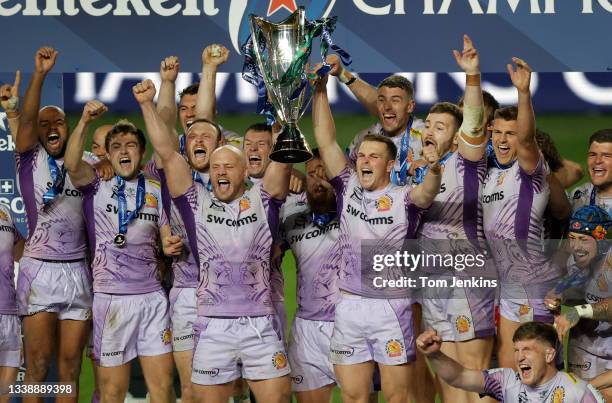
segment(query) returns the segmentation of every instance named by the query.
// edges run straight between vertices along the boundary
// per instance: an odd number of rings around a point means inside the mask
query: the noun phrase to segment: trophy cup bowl
[[[254,15],[250,15],[250,26],[256,62],[262,75],[269,99],[275,110],[277,121],[282,124],[283,128],[276,141],[270,155],[271,160],[283,163],[297,163],[304,162],[312,158],[312,152],[297,124],[310,102],[312,95],[307,89],[309,85],[306,71],[312,47],[311,27],[307,22],[304,8],[300,7],[286,19],[279,23],[273,23]]]

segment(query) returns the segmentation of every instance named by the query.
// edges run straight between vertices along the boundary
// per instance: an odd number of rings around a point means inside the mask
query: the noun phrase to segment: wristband
[[[472,74],[467,74],[466,77],[466,86],[480,86],[481,82],[481,76],[480,74],[476,74],[470,75]]]
[[[341,70],[338,75],[338,80],[344,84],[348,85],[353,83],[356,79],[356,78],[352,73],[348,71],[343,67],[342,66]]]
[[[579,305],[574,307],[578,313],[579,317],[588,319],[592,319],[593,317],[593,309],[592,305],[588,304],[582,304],[584,305]]]
[[[16,112],[18,108],[19,100],[20,99],[16,96],[12,96],[7,100],[6,101],[6,112]]]
[[[347,86],[349,86],[354,83],[357,79],[357,78],[358,77],[354,76],[344,84]]]

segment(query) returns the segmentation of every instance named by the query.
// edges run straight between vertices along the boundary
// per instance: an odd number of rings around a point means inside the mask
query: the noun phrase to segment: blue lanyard
[[[126,234],[129,223],[135,219],[138,213],[144,204],[145,196],[145,178],[143,174],[139,172],[136,199],[136,208],[128,214],[127,211],[127,203],[125,193],[126,182],[124,178],[117,176],[115,177],[117,181],[118,187],[117,191],[118,203],[119,231],[120,234]]]
[[[193,181],[199,183],[204,186],[205,186],[208,191],[212,191],[212,183],[209,178],[209,180],[207,184],[205,184],[199,173],[195,170],[192,170],[192,177]]]
[[[429,165],[424,165],[426,166],[416,168],[415,170],[414,181],[415,184],[421,184],[424,180],[425,176],[428,171],[429,167]],[[439,159],[439,164],[443,167],[445,163],[453,154],[453,152],[449,151],[440,161]]]
[[[590,205],[596,205],[597,190],[596,189],[594,185],[593,187],[590,194]]]
[[[47,160],[52,182],[52,186],[43,194],[43,204],[46,205],[51,202],[54,198],[60,194],[63,190],[65,182],[65,175],[66,171],[64,165],[60,168],[57,163],[55,159],[50,155],[48,155]]]
[[[391,177],[393,183],[397,185],[405,185],[408,171],[408,161],[407,161],[409,149],[410,133],[413,123],[413,119],[412,115],[409,119],[405,133],[403,134],[400,146],[400,168],[399,172],[395,172],[397,175]]]
[[[186,141],[186,137],[185,134],[183,134],[179,136],[179,148],[180,154],[184,156],[185,154]]]

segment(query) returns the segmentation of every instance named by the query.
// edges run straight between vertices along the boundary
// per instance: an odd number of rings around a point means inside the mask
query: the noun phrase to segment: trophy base
[[[313,156],[309,146],[301,132],[296,126],[286,125],[281,133],[278,137],[270,154],[270,159],[276,162],[283,163],[301,163],[310,160]]]

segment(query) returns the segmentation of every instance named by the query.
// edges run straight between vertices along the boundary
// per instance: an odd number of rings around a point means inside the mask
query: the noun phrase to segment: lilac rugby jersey
[[[288,200],[283,207],[281,230],[282,243],[285,248],[291,248],[296,260],[297,276],[297,298],[298,308],[296,314],[300,318],[309,320],[330,321],[334,320],[335,307],[339,294],[337,281],[339,264],[338,254],[333,252],[337,245],[339,234],[339,223],[336,218],[324,227],[314,225],[312,211],[306,200],[295,199],[292,203]]]
[[[363,262],[363,271],[365,275],[362,280],[362,244],[370,243],[369,253],[384,254],[393,254],[401,249],[405,239],[415,239],[423,211],[413,203],[410,197],[411,186],[397,186],[390,183],[386,188],[376,191],[366,191],[360,186],[357,174],[346,167],[330,182],[335,189],[340,225],[338,252],[339,256],[332,256],[331,259],[340,259],[340,279],[339,288],[361,296],[375,298],[405,298],[409,294],[407,290],[399,288],[395,290],[380,290],[373,283],[375,277],[386,279],[397,279],[402,276],[402,271],[392,266],[376,273],[372,268],[372,262]]]
[[[19,241],[21,237],[13,222],[9,209],[0,203],[0,314],[5,315],[13,315],[18,313],[17,309],[14,276],[14,267],[13,250],[15,243]]]
[[[37,143],[32,149],[22,153],[16,153],[17,172],[18,186],[24,202],[28,232],[24,253],[24,256],[40,259],[58,260],[62,261],[84,259],[87,255],[86,235],[82,209],[82,193],[73,186],[67,173],[62,192],[46,205],[43,201],[43,196],[52,185],[51,175],[48,163],[48,153],[41,144]],[[57,159],[56,163],[60,169],[63,165],[63,159]]]
[[[541,155],[539,162],[533,174],[529,174],[523,170],[517,162],[507,169],[489,167],[481,198],[483,209],[485,234],[498,269],[498,273],[502,282],[521,284],[539,284],[555,280],[561,275],[560,269],[546,256],[544,249],[544,217],[550,194],[548,179],[549,168]]]
[[[84,196],[84,211],[92,256],[93,282],[94,292],[114,294],[143,294],[161,289],[158,271],[159,239],[159,228],[169,223],[164,212],[159,184],[150,180],[145,180],[145,190],[144,203],[137,216],[128,226],[125,246],[119,247],[114,244],[114,237],[119,231],[117,188],[117,180],[102,181],[97,177],[93,182],[80,188]],[[125,192],[128,213],[135,208],[138,178],[126,182]]]
[[[588,182],[572,191],[569,198],[572,205],[572,211],[576,212],[579,208],[592,203],[604,209],[612,218],[612,197],[606,197],[599,195],[591,182]]]
[[[283,202],[272,198],[261,186],[255,186],[246,191],[242,196],[229,203],[222,202],[217,199],[200,184],[194,183],[184,195],[173,199],[181,214],[189,239],[191,250],[197,250],[197,258],[200,268],[200,281],[197,293],[199,315],[236,317],[243,316],[260,316],[274,313],[271,300],[270,269],[273,243],[278,234],[279,222],[279,211]]]
[[[592,386],[570,374],[560,371],[550,380],[544,384],[533,388],[522,383],[518,374],[514,370],[506,368],[499,368],[483,371],[485,382],[485,394],[491,396],[504,403],[604,403],[604,399]]]

